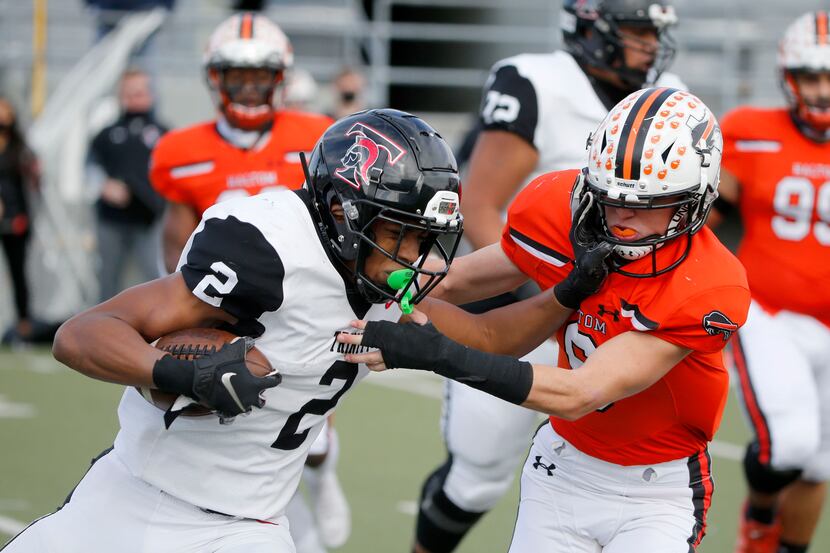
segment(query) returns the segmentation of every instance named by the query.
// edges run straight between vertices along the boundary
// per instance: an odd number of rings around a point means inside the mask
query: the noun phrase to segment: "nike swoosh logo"
[[[238,373],[230,372],[222,375],[221,380],[222,384],[226,389],[228,393],[233,400],[238,406],[241,412],[245,412],[246,410],[236,392],[231,382],[231,377],[236,375]]]

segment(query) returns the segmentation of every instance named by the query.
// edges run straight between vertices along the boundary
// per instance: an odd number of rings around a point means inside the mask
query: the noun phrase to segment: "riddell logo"
[[[730,338],[732,334],[738,330],[738,325],[732,322],[726,315],[719,311],[713,311],[704,316],[703,321],[703,327],[709,335],[723,334],[723,340],[726,341]]]
[[[370,179],[370,172],[380,158],[381,151],[386,151],[387,155],[386,161],[391,165],[395,165],[405,154],[405,150],[393,141],[378,131],[362,123],[357,123],[351,127],[345,136],[354,136],[355,141],[340,161],[344,166],[335,170],[335,176],[347,182],[351,186],[359,190],[363,187],[368,187]]]

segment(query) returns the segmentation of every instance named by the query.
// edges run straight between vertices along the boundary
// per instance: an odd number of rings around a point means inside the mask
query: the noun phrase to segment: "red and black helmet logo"
[[[732,322],[726,315],[719,311],[712,311],[703,317],[703,327],[709,335],[723,334],[723,340],[726,341],[730,338],[732,334],[738,330],[738,325]]]
[[[386,136],[373,128],[363,123],[355,123],[346,134],[346,136],[353,136],[355,140],[341,160],[343,167],[335,169],[335,176],[347,182],[351,186],[359,190],[363,187],[368,187],[370,178],[370,171],[379,160],[381,151],[385,150],[387,154],[387,162],[391,165],[395,165],[406,153],[404,149]]]

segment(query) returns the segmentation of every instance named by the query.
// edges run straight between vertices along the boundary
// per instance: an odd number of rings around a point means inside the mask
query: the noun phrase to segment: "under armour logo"
[[[541,462],[542,456],[536,456],[535,459],[536,462],[532,465],[534,469],[542,468],[546,471],[548,476],[552,476],[553,472],[556,468],[554,464],[546,465]]]
[[[620,314],[619,310],[614,309],[609,311],[605,309],[604,305],[599,304],[598,316],[601,317],[607,314],[613,317],[614,322],[619,322],[619,314]]]

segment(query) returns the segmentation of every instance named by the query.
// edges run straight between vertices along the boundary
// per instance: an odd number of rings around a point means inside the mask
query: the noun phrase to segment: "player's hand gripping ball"
[[[177,331],[161,337],[155,342],[154,346],[171,354],[174,358],[186,361],[194,361],[200,358],[216,353],[226,344],[236,339],[242,339],[229,332],[217,329],[205,328],[196,328]],[[274,374],[274,370],[264,354],[255,347],[251,347],[245,355],[245,363],[251,374],[257,377],[262,377]],[[167,411],[180,396],[152,388],[137,388],[143,397],[160,409]],[[181,416],[198,416],[210,414],[211,410],[197,403],[192,403],[182,410]]]

